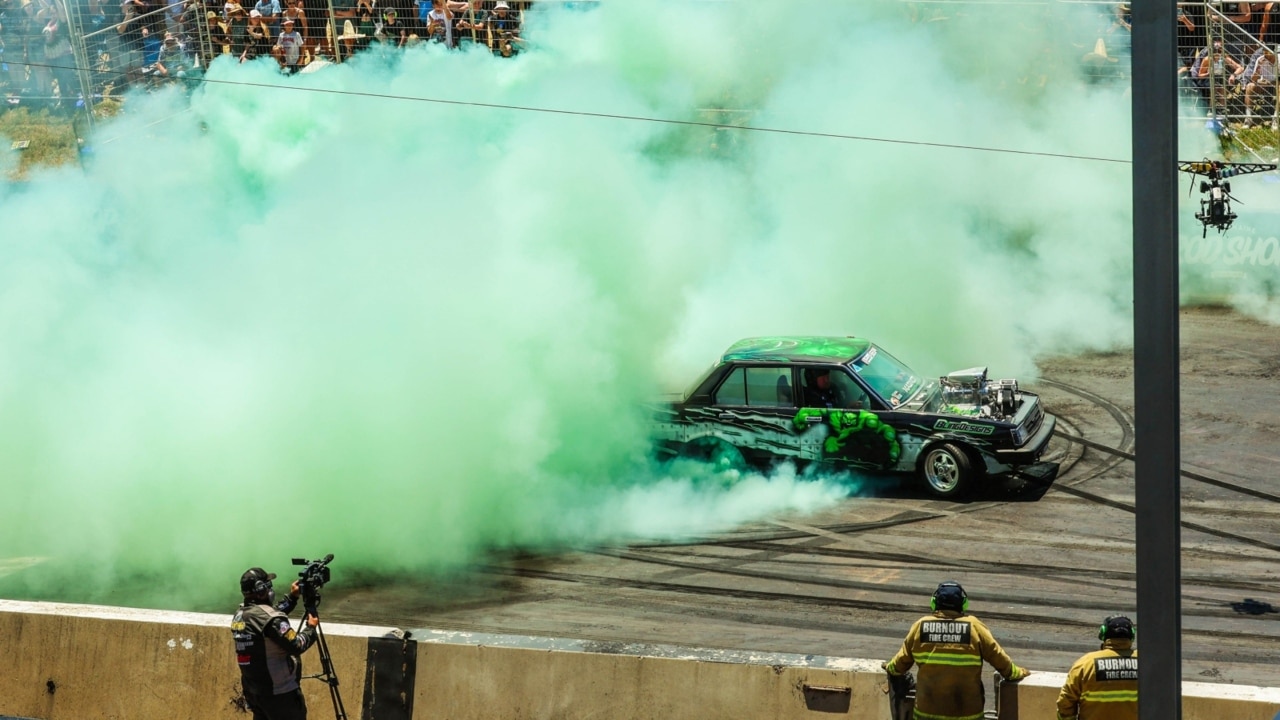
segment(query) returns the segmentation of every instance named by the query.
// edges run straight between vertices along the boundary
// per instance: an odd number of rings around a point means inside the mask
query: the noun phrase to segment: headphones
[[[240,582],[242,593],[245,597],[254,597],[265,593],[273,588],[272,581],[276,575],[267,573],[259,568],[252,568],[243,575]]]
[[[1136,639],[1136,628],[1127,616],[1119,615],[1105,617],[1103,624],[1099,626],[1098,634],[1099,640],[1104,641],[1108,639]]]
[[[946,581],[938,585],[931,598],[930,605],[930,610],[936,612],[938,609],[938,600],[940,595],[952,596],[958,593],[961,601],[959,611],[966,614],[969,606],[967,595],[962,587],[958,582],[952,581]],[[950,598],[945,604],[949,605],[953,604]]]

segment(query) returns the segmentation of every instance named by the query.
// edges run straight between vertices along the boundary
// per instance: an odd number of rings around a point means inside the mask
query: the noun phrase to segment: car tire
[[[730,470],[742,471],[747,469],[748,465],[744,456],[740,449],[733,445],[717,438],[702,438],[689,442],[684,446],[680,455],[685,458],[695,460],[711,465],[716,472],[722,472]]]
[[[975,474],[970,456],[963,448],[951,443],[941,443],[929,447],[922,456],[918,466],[918,475],[930,493],[939,498],[956,498],[967,494],[972,488]]]

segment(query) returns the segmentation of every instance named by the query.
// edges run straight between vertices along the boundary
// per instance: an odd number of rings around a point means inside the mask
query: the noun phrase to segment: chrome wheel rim
[[[931,487],[940,492],[944,493],[953,491],[959,485],[959,466],[954,457],[948,452],[939,450],[931,453],[926,461],[926,477]]]

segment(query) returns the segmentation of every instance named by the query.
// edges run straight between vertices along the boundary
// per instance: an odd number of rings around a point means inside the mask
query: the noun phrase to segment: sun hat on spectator
[[[494,8],[495,10],[500,9],[509,9],[509,5],[505,2],[500,1],[495,4]]]
[[[262,17],[262,13],[256,9],[254,9],[249,12],[249,17],[253,18],[254,17]]]
[[[217,17],[217,13],[213,11],[208,11],[206,14],[206,19],[214,19]]]
[[[357,39],[365,37],[365,34],[356,32],[354,25],[351,20],[347,19],[343,25],[343,34],[337,39],[346,40]]]

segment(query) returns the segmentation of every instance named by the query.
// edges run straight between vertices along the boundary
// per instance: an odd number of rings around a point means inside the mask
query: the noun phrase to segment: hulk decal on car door
[[[810,424],[808,418],[821,417],[830,428],[830,433],[823,444],[824,458],[886,469],[896,465],[902,451],[894,428],[882,422],[877,414],[866,410],[848,409],[802,408],[793,419],[793,424],[797,432],[803,432]]]

